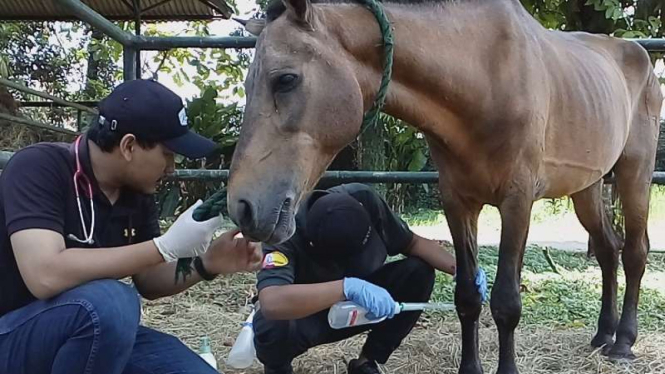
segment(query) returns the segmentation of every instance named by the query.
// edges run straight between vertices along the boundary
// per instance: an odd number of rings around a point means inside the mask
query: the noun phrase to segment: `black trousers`
[[[253,323],[255,334],[255,346],[258,360],[266,366],[266,371],[287,372],[294,358],[304,353],[310,348],[323,344],[339,341],[369,330],[368,336],[362,351],[363,355],[369,359],[384,364],[414,327],[421,314],[419,311],[399,313],[393,318],[377,324],[371,324],[336,330],[330,327],[327,320],[328,310],[297,320],[267,320],[259,310],[256,314]],[[367,281],[385,288],[397,302],[427,302],[431,295],[435,278],[434,269],[420,258],[410,257],[405,259],[388,263],[368,277]]]

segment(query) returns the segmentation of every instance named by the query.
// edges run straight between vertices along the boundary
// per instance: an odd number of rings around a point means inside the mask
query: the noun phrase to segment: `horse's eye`
[[[298,75],[292,74],[284,74],[279,76],[276,80],[274,85],[275,91],[281,92],[285,92],[290,90],[294,88],[297,82]]]

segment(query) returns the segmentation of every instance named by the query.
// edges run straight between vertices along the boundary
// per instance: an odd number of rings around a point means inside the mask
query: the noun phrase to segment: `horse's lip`
[[[275,235],[279,230],[282,226],[288,225],[289,214],[291,210],[292,198],[288,197],[282,202],[276,221],[273,226],[272,231],[268,237],[267,242],[271,243]]]

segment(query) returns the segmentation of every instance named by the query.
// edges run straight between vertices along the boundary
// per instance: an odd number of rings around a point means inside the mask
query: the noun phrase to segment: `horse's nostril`
[[[247,200],[241,199],[238,203],[238,212],[237,218],[238,216],[239,225],[245,227],[251,226],[253,222],[253,211],[251,203]]]

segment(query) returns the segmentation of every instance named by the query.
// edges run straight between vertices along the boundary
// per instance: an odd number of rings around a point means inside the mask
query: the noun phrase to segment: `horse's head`
[[[307,0],[286,0],[270,7],[265,23],[253,19],[245,24],[248,30],[258,35],[254,60],[251,64],[245,84],[247,99],[241,133],[232,161],[229,185],[228,206],[230,216],[246,236],[269,243],[279,243],[289,238],[295,231],[295,212],[302,196],[314,186],[336,154],[354,139],[359,132],[363,111],[362,94],[347,53],[323,22],[323,14]]]

